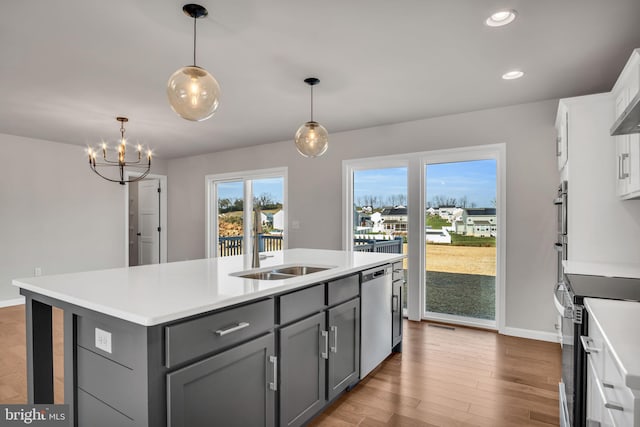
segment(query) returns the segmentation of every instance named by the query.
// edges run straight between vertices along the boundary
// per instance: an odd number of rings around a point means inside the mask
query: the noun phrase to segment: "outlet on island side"
[[[34,276],[37,277],[42,275],[42,271],[41,267],[35,267],[34,270]]]
[[[111,333],[95,327],[95,347],[104,351],[108,353],[112,353],[112,343],[111,338],[112,334]]]

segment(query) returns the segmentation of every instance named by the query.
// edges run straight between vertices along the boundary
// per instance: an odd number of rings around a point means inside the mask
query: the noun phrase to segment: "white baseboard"
[[[25,303],[25,299],[22,295],[17,298],[4,300],[0,300],[0,308],[18,305],[21,305]]]
[[[505,335],[518,337],[537,340],[551,342],[559,343],[559,337],[557,333],[517,328],[509,327],[505,327],[504,329],[499,331],[501,334]]]

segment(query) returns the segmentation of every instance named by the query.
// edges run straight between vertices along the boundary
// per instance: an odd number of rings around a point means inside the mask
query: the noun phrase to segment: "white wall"
[[[0,302],[19,297],[18,290],[10,284],[13,278],[33,276],[35,267],[41,267],[43,275],[124,266],[124,187],[116,183],[107,182],[90,171],[83,147],[0,134],[0,154],[3,163],[0,169]],[[166,173],[166,161],[155,160],[154,173]]]
[[[486,110],[341,133],[331,133],[330,123],[323,123],[330,131],[330,147],[322,158],[307,159],[298,154],[292,141],[288,141],[173,160],[169,161],[169,261],[199,258],[205,257],[205,175],[236,171],[288,166],[289,181],[289,248],[304,247],[341,249],[341,214],[342,210],[341,173],[342,160],[504,142],[507,146],[507,224],[506,325],[514,331],[518,329],[541,331],[549,335],[554,334],[555,312],[551,298],[555,280],[556,259],[553,247],[556,225],[555,209],[551,202],[555,196],[559,178],[556,166],[554,146],[555,137],[554,124],[557,102],[553,100],[496,109]],[[300,230],[291,230],[291,221],[300,221]],[[298,124],[292,123],[292,137]]]

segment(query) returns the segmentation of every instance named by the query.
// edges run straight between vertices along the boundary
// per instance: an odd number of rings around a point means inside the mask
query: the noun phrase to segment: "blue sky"
[[[476,161],[434,164],[427,165],[426,200],[431,201],[437,195],[458,199],[466,195],[469,202],[475,203],[476,207],[493,207],[492,201],[496,198],[496,160],[480,160]],[[396,194],[407,194],[407,168],[388,168],[382,169],[358,170],[354,172],[354,198],[356,202],[363,196],[371,195],[378,196],[385,200],[388,196]]]
[[[255,196],[259,196],[264,193],[270,194],[275,202],[282,202],[283,198],[283,178],[266,178],[262,179],[253,180],[253,191]],[[243,199],[243,181],[234,181],[232,182],[224,182],[218,183],[218,187],[217,189],[219,198],[239,199]]]

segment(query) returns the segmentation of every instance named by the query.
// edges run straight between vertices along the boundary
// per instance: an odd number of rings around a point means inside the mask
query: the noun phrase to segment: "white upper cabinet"
[[[616,186],[618,196],[623,199],[631,199],[640,198],[640,134],[631,134],[614,136],[616,147]],[[640,49],[635,49],[614,86],[612,93],[614,97],[615,108],[614,112],[616,125],[636,103],[640,88]]]
[[[556,151],[558,170],[562,171],[566,164],[568,159],[568,114],[566,106],[562,104],[559,104],[556,120]]]

